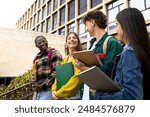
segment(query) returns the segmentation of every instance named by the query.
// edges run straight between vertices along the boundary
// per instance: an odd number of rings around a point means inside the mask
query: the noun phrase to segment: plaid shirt
[[[34,63],[36,66],[35,75],[36,73],[36,79],[37,81],[41,80],[50,79],[51,72],[50,71],[51,67],[50,69],[50,58],[48,56],[48,51],[44,52],[39,52],[36,57],[36,59]],[[52,71],[53,73],[55,70],[56,65],[57,65],[61,64],[62,58],[62,57],[59,51],[58,51],[54,49],[52,52],[51,60],[53,68]]]

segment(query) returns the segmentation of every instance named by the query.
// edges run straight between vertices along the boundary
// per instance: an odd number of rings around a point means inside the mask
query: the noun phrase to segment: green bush
[[[17,77],[11,80],[10,84],[6,87],[5,85],[1,85],[0,88],[0,94],[5,93],[18,87],[30,82],[31,74],[32,76],[32,72],[33,71],[29,70],[28,71],[24,73],[24,74]],[[31,87],[27,87],[22,91],[23,90],[14,91],[10,93],[6,96],[4,96],[0,97],[0,99],[18,99],[25,95],[25,91],[26,92],[29,90],[31,90]]]

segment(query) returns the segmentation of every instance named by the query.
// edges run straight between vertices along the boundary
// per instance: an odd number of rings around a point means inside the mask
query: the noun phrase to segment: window
[[[52,29],[55,29],[57,26],[57,11],[53,16],[53,22]]]
[[[61,28],[59,31],[59,35],[65,35],[65,28]]]
[[[54,0],[53,9],[53,11],[57,9],[58,5],[58,0]]]
[[[78,21],[79,29],[78,31],[79,37],[82,37],[86,35],[86,27],[83,23],[81,19]]]
[[[30,16],[30,8],[28,11],[28,19]]]
[[[117,13],[123,9],[123,5],[122,0],[118,0],[118,1],[112,3],[108,5],[107,9],[108,15],[108,32],[115,31],[116,25],[116,15],[119,14]]]
[[[34,8],[34,12],[36,12],[37,8],[37,2],[36,0]]]
[[[65,7],[61,9],[60,10],[60,26],[64,24],[65,22]]]
[[[83,13],[87,10],[87,0],[79,0],[78,4],[79,3],[78,7],[79,5],[79,9],[78,13],[79,15]]]
[[[38,25],[37,28],[37,32],[40,32],[40,25]]]
[[[50,27],[51,21],[50,16],[47,20],[47,24],[46,33],[49,33],[50,31]]]
[[[24,30],[26,30],[26,24],[24,24]]]
[[[31,17],[33,14],[33,4],[31,7]]]
[[[32,27],[32,17],[30,20],[30,30]]]
[[[62,5],[65,1],[66,0],[60,0],[60,5]]]
[[[74,18],[75,16],[75,1],[73,0],[68,4],[68,20],[70,20]]]
[[[33,18],[33,26],[35,26],[36,22],[36,13]]]
[[[46,7],[45,5],[42,9],[42,20],[43,20],[45,16]]]
[[[76,23],[71,23],[73,24],[68,25],[68,32],[74,32],[75,24]]]
[[[148,27],[147,28],[149,35],[150,37],[150,24],[146,26]]]
[[[27,31],[29,27],[29,20],[27,23]]]
[[[41,4],[41,0],[38,0],[38,9],[39,9]]]
[[[96,6],[101,3],[102,3],[102,0],[91,0],[91,8],[95,7]]]
[[[51,2],[50,0],[47,4],[47,16],[50,15],[51,11]]]
[[[42,22],[41,25],[41,32],[45,32],[45,22]]]
[[[44,4],[46,0],[43,0],[43,4]]]
[[[150,0],[141,0],[137,2],[137,0],[130,0],[129,3],[129,7],[135,7],[141,11],[145,19],[145,20],[149,20],[150,18]]]
[[[150,8],[150,0],[146,0],[145,3],[146,1],[146,8]]]
[[[37,18],[37,22],[38,24],[41,19],[41,11],[38,11]]]

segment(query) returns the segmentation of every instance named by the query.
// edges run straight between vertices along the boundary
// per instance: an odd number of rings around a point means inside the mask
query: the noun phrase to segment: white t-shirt
[[[82,100],[90,100],[90,96],[89,98],[90,95],[90,91],[89,93],[90,88],[85,84],[84,83],[84,87]],[[97,41],[95,41],[91,48],[92,51],[94,49],[96,44],[97,44]]]

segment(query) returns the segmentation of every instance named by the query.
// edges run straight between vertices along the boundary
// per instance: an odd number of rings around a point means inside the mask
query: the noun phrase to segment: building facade
[[[135,7],[139,9],[142,13],[144,15],[149,33],[150,33],[150,0],[35,0],[35,1],[30,7],[22,16],[17,22],[16,24],[16,28],[18,29],[35,31],[40,32],[48,33],[52,34],[65,35],[69,32],[73,31],[78,33],[79,37],[84,38],[90,37],[86,31],[85,25],[82,22],[81,17],[87,13],[88,11],[92,11],[93,10],[98,9],[104,12],[108,17],[108,25],[107,30],[110,34],[115,35],[115,29],[116,25],[115,18],[118,12],[125,8],[131,7]]]

